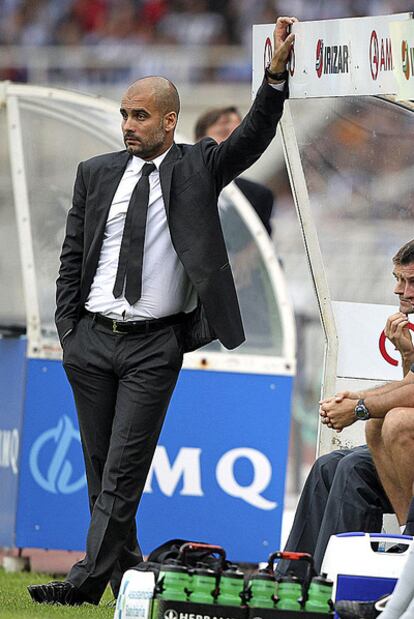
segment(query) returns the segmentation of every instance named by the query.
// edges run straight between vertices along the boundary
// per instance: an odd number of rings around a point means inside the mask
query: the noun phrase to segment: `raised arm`
[[[255,162],[266,149],[275,135],[277,126],[283,111],[283,104],[286,97],[287,88],[283,81],[265,78],[248,113],[242,122],[227,139],[219,144],[210,138],[204,141],[204,155],[206,164],[214,176],[219,190]],[[268,69],[273,73],[281,73],[285,71],[287,62],[294,40],[294,35],[289,33],[290,26],[297,21],[295,17],[278,17],[273,34],[274,46],[272,59]]]

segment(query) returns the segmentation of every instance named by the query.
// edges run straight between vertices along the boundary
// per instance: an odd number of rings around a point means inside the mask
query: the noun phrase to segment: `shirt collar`
[[[159,170],[161,164],[171,149],[172,145],[167,151],[156,157],[150,162],[143,159],[137,156],[133,155],[129,163],[128,168],[135,173],[140,173],[145,163],[151,163],[151,162],[155,165],[157,170]]]

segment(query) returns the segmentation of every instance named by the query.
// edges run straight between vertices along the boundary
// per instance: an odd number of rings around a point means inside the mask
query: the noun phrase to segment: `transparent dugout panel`
[[[313,216],[315,220],[332,300],[374,303],[396,304],[392,290],[391,259],[401,245],[413,238],[414,185],[413,181],[414,163],[413,135],[414,117],[411,109],[387,100],[371,97],[290,100],[290,105]]]
[[[73,186],[77,167],[79,162],[90,157],[122,147],[122,143],[115,135],[113,117],[98,110],[92,110],[86,107],[58,101],[37,101],[23,98],[19,100],[27,186],[30,208],[33,248],[42,332],[46,337],[57,337],[54,324],[55,298],[55,285],[59,264],[59,256],[62,243],[67,212],[71,204]]]
[[[18,239],[17,227],[12,186],[7,124],[7,116],[6,107],[2,106],[0,110],[0,135],[4,137],[0,141],[0,335],[24,332],[26,327],[25,306],[24,302],[22,273]]]
[[[241,217],[235,206],[228,199],[221,196],[219,201],[220,215],[235,281],[246,337],[246,341],[234,351],[239,354],[254,354],[278,356],[282,356],[283,339],[282,334],[281,319],[277,302],[266,265],[251,231]]]

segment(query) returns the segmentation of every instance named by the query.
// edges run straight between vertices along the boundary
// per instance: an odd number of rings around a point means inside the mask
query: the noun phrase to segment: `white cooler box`
[[[326,574],[334,583],[332,598],[335,602],[342,599],[365,601],[375,600],[382,595],[392,592],[406,561],[413,538],[405,535],[358,533],[344,533],[331,536],[324,558],[321,572]],[[402,553],[386,552],[390,547],[398,544],[406,544],[407,548]]]

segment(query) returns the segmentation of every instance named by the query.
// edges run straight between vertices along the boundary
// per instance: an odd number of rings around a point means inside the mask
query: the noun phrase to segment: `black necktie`
[[[142,174],[133,191],[128,205],[121,245],[117,273],[112,295],[117,299],[123,292],[124,281],[126,277],[125,292],[125,297],[132,306],[141,298],[143,255],[149,197],[149,174],[157,167],[152,163],[145,163],[142,169]]]

